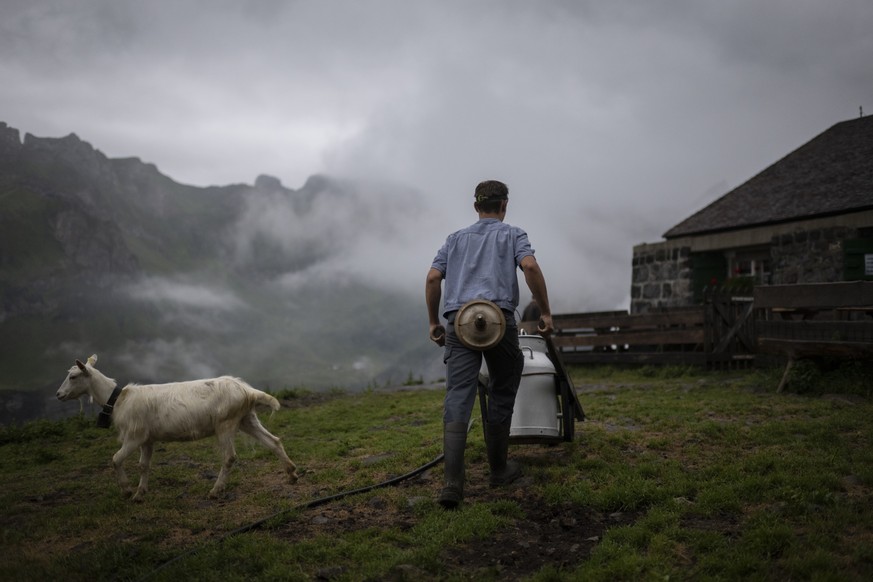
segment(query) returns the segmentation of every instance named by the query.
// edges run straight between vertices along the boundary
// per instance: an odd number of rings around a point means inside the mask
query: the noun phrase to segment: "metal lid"
[[[547,343],[544,337],[540,335],[535,335],[524,333],[519,333],[519,343],[520,347],[529,347],[534,350],[539,352],[548,353]]]
[[[501,341],[506,330],[506,321],[501,309],[493,302],[483,299],[476,299],[465,304],[459,309],[454,322],[455,332],[462,344],[471,349],[483,351],[494,347]]]
[[[524,346],[521,348],[524,355],[524,361],[523,376],[542,374],[554,375],[556,372],[556,368],[546,353],[542,352],[536,351],[530,347]]]

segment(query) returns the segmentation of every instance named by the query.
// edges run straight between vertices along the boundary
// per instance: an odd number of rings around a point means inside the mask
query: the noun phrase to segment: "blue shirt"
[[[516,270],[524,257],[534,255],[526,231],[502,222],[495,218],[485,218],[470,226],[450,235],[434,259],[432,266],[443,274],[445,280],[444,315],[457,310],[469,301],[476,299],[488,299],[503,309],[514,312],[519,302],[519,288]]]

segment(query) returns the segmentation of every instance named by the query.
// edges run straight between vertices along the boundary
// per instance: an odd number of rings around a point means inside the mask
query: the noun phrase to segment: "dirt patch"
[[[509,487],[494,490],[487,486],[487,469],[480,463],[468,463],[464,505],[504,500],[516,502],[523,514],[490,536],[450,547],[443,552],[442,559],[448,570],[445,574],[466,578],[483,576],[505,580],[519,580],[529,576],[545,566],[551,566],[557,570],[574,569],[588,558],[608,529],[637,521],[638,513],[603,512],[569,503],[555,505],[531,494],[531,478],[525,477]],[[438,469],[398,485],[399,489],[411,489],[404,503],[397,503],[396,497],[377,493],[364,503],[350,499],[306,509],[292,521],[270,530],[272,534],[290,541],[312,539],[320,535],[329,537],[360,530],[399,528],[402,532],[412,528],[418,523],[415,506],[433,499],[421,497],[421,480],[427,481],[434,500],[440,485],[442,471]],[[400,565],[388,577],[399,580],[429,580],[431,575],[411,565]],[[331,566],[316,572],[316,579],[329,580],[342,576],[345,572],[342,566]],[[551,456],[555,451],[543,449],[537,454],[519,455],[529,462],[541,455]]]
[[[519,580],[527,577],[548,565],[558,570],[573,569],[586,560],[609,528],[632,523],[637,515],[619,512],[604,514],[588,508],[580,508],[569,504],[558,506],[550,505],[537,498],[528,498],[524,500],[524,517],[514,520],[511,526],[497,532],[494,536],[449,549],[444,552],[445,562],[452,565],[450,571],[466,575],[487,574],[499,574],[500,580]]]
[[[501,580],[519,580],[529,576],[546,566],[551,566],[557,570],[573,569],[586,560],[609,528],[633,523],[637,518],[637,514],[620,512],[606,513],[569,504],[552,505],[539,498],[526,495],[522,486],[488,499],[513,499],[519,502],[524,514],[491,536],[447,548],[443,554],[443,562],[448,566],[448,574],[456,574],[462,578],[498,575]],[[273,534],[292,541],[311,539],[317,535],[333,536],[361,530],[395,528],[405,531],[415,526],[417,519],[411,509],[418,500],[410,497],[408,508],[399,508],[376,495],[365,504],[339,503],[313,509],[290,524],[271,530]],[[397,579],[429,579],[428,574],[410,565],[397,567]],[[336,566],[318,572],[316,578],[328,580],[344,574],[344,568]],[[477,495],[472,491],[464,503],[476,503]]]

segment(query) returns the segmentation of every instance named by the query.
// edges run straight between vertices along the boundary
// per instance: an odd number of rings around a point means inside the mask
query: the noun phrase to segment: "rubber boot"
[[[508,485],[520,477],[522,473],[520,466],[514,461],[507,460],[511,422],[506,422],[501,424],[486,424],[487,437],[486,441],[487,455],[491,473],[489,483],[492,488]]]
[[[456,509],[462,500],[465,477],[464,457],[467,435],[467,424],[462,422],[444,423],[444,453],[445,485],[440,494],[438,502],[446,509]]]

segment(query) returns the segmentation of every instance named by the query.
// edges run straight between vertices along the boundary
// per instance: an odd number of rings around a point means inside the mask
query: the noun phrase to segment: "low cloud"
[[[244,313],[252,309],[244,300],[221,283],[204,279],[196,280],[196,274],[188,274],[183,277],[169,278],[145,278],[124,288],[123,292],[134,301],[157,308],[156,316],[166,328],[204,334],[225,334],[231,332],[236,324],[231,321],[232,316]]]
[[[162,304],[172,308],[215,311],[232,311],[244,308],[246,304],[231,291],[207,283],[184,280],[161,278],[146,278],[126,287],[126,293],[135,300],[152,302],[158,304]]]
[[[140,383],[179,381],[213,377],[226,371],[221,370],[215,355],[208,353],[202,343],[188,342],[179,338],[137,342],[133,341],[126,343],[115,357],[118,361],[117,366],[126,370],[132,377],[132,381]]]
[[[313,194],[297,191],[290,194],[286,191],[260,192],[248,198],[242,215],[235,227],[235,259],[240,266],[256,262],[262,266],[267,262],[276,270],[273,280],[290,291],[307,285],[340,284],[354,280],[379,288],[409,292],[420,292],[426,270],[441,241],[429,235],[438,214],[428,209],[413,188],[364,180],[331,180]],[[421,274],[411,278],[410,273]]]

